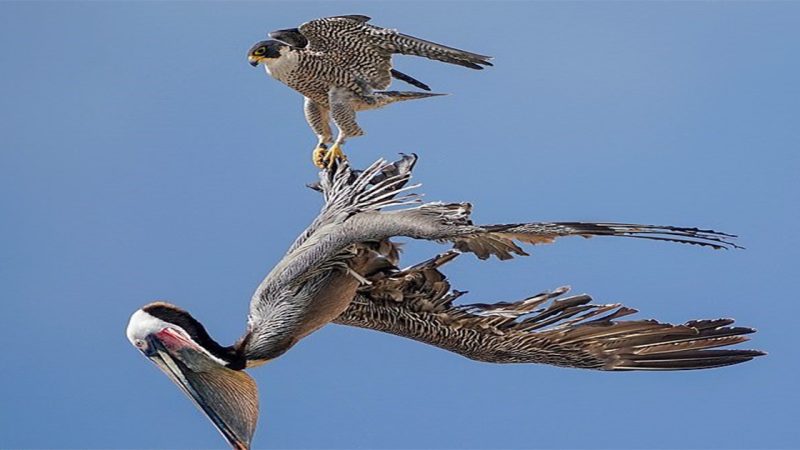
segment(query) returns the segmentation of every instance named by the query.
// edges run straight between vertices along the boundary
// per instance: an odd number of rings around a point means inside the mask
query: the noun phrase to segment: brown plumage
[[[676,370],[712,368],[744,362],[765,353],[753,350],[715,350],[749,340],[745,335],[756,331],[750,328],[732,326],[733,319],[697,320],[676,325],[649,320],[617,320],[638,311],[620,304],[593,304],[589,295],[565,296],[569,289],[564,287],[510,303],[456,305],[455,301],[464,293],[452,289],[440,267],[456,258],[461,252],[451,250],[405,270],[396,269],[399,254],[396,247],[387,241],[361,248],[360,268],[372,283],[363,286],[347,310],[333,322],[380,331],[405,337],[439,347],[478,361],[498,363],[542,363],[568,367],[608,370]]]
[[[480,226],[472,223],[470,203],[420,203],[408,184],[416,158],[407,156],[394,163],[379,160],[363,171],[353,171],[345,161],[333,171],[322,171],[318,188],[326,199],[322,211],[259,285],[252,297],[245,334],[231,346],[223,346],[212,339],[201,323],[181,308],[162,302],[147,304],[132,314],[126,332],[129,341],[176,383],[209,418],[233,448],[248,449],[258,420],[258,393],[254,381],[242,371],[280,356],[297,342],[330,322],[387,332],[443,348],[475,360],[498,363],[542,363],[568,367],[608,370],[675,370],[711,368],[741,363],[764,353],[755,350],[718,349],[743,342],[752,329],[732,326],[732,319],[701,320],[675,325],[648,320],[620,320],[636,311],[620,304],[592,304],[589,295],[566,296],[567,287],[541,293],[519,302],[455,305],[462,292],[453,290],[440,268],[464,251],[483,259],[493,255],[501,260],[525,254],[518,243],[542,244],[563,236],[619,236],[671,241],[720,248],[735,247],[727,234],[693,228],[607,223],[534,223]],[[450,243],[456,248],[405,270],[398,269],[400,249],[389,240],[396,236]]]

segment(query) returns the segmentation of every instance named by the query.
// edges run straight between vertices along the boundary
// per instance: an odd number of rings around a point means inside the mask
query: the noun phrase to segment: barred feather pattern
[[[396,31],[368,24],[370,17],[353,15],[322,18],[309,21],[294,29],[275,30],[269,36],[285,45],[279,45],[279,56],[263,59],[267,72],[274,78],[305,96],[305,112],[307,122],[317,136],[319,145],[343,145],[349,138],[364,135],[364,130],[357,124],[356,115],[358,111],[381,108],[393,103],[444,95],[426,92],[388,91],[393,76],[426,91],[431,90],[427,85],[406,74],[392,68],[392,55],[397,53],[418,56],[475,69],[491,66],[490,57],[457,49],[403,34]],[[329,122],[331,117],[340,133],[332,143]]]
[[[396,53],[419,56],[475,69],[490,65],[491,57],[461,50],[399,33],[395,30],[375,26],[365,23],[370,19],[365,16],[340,16],[316,19],[300,25],[297,29],[279,30],[269,33],[271,37],[285,42],[292,47],[285,63],[270,69],[271,75],[326,109],[329,108],[329,92],[333,86],[345,88],[366,100],[373,90],[388,89],[393,76],[427,90],[427,86],[405,74],[392,70],[391,56]]]
[[[412,55],[475,69],[481,69],[485,66],[491,66],[490,57],[458,49],[400,33],[395,30],[368,24],[370,18],[366,16],[339,16],[313,20],[301,25],[298,30],[308,41],[307,51],[329,56],[333,63],[346,64],[349,69],[376,89],[386,89],[391,81],[391,54]]]
[[[269,33],[270,38],[283,42],[297,49],[305,49],[308,45],[308,39],[302,34],[298,28],[276,30]],[[430,91],[430,87],[424,83],[406,74],[391,68],[390,74],[392,78],[400,80],[426,91]],[[349,61],[337,61],[337,63],[349,63]]]
[[[453,290],[439,267],[456,258],[461,253],[451,250],[405,270],[383,270],[371,275],[373,282],[362,287],[350,306],[333,322],[394,334],[435,346],[479,361],[497,363],[540,363],[566,367],[606,370],[679,370],[712,368],[745,362],[764,353],[753,350],[719,350],[715,349],[744,342],[753,329],[733,326],[733,319],[697,320],[676,325],[649,320],[617,320],[638,311],[619,304],[593,304],[589,295],[566,296],[569,288],[563,287],[550,292],[543,292],[521,301],[459,305],[454,303],[464,292]],[[396,263],[396,252],[381,256]],[[374,251],[376,258],[382,251]]]

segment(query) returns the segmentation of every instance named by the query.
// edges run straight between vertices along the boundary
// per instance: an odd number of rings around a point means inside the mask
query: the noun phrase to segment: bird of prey
[[[232,346],[223,346],[212,339],[201,323],[181,308],[162,302],[148,304],[131,315],[126,337],[172,379],[198,405],[235,450],[249,448],[258,417],[258,392],[254,380],[243,371],[280,356],[304,337],[330,322],[382,331],[433,345],[475,360],[498,363],[541,363],[569,367],[615,371],[704,369],[741,363],[763,354],[756,350],[719,349],[745,341],[753,329],[733,326],[733,319],[695,320],[678,325],[648,320],[619,320],[637,311],[619,304],[594,304],[588,295],[566,296],[567,287],[541,293],[517,302],[458,305],[454,302],[462,293],[452,289],[439,267],[463,253],[473,253],[482,260],[493,256],[504,259],[526,254],[518,243],[543,244],[565,236],[617,236],[677,242],[719,248],[735,247],[727,234],[693,228],[606,223],[535,223],[477,226],[470,221],[471,204],[463,203],[419,203],[407,184],[416,158],[409,156],[391,164],[380,160],[362,172],[352,170],[345,161],[334,171],[321,171],[319,187],[326,200],[321,212],[258,287],[252,299],[245,334]],[[389,240],[399,236],[453,243],[455,248],[404,270],[398,269],[398,246]]]
[[[393,77],[402,80],[427,91],[429,87],[415,79],[392,68],[392,54],[414,55],[475,69],[491,66],[490,57],[449,47],[369,24],[370,17],[359,15],[350,15],[315,19],[292,29],[277,30],[269,33],[270,40],[256,42],[248,52],[248,60],[253,67],[263,64],[268,74],[305,96],[304,109],[306,120],[319,139],[311,158],[318,167],[330,167],[336,160],[344,157],[341,147],[348,138],[365,134],[356,121],[356,112],[364,110],[379,108],[396,102],[442,95],[426,92],[386,91]],[[338,135],[334,141],[329,123],[331,117],[338,130]]]

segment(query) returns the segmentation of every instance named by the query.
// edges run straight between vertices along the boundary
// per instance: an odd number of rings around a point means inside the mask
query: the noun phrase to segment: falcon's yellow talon
[[[347,159],[339,145],[335,145],[329,149],[323,144],[316,147],[312,153],[312,160],[315,166],[321,169],[332,169],[337,161],[343,161]]]
[[[312,155],[312,161],[314,165],[323,170],[326,166],[325,161],[325,156],[328,151],[327,146],[321,145],[313,150]]]
[[[324,156],[323,159],[326,168],[331,170],[334,166],[335,162],[339,161],[343,161],[347,159],[340,146],[339,145],[335,145],[330,148]]]

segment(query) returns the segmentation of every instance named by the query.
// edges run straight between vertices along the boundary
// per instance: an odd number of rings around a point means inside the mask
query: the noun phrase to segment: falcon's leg
[[[338,129],[338,135],[332,146],[322,158],[318,166],[322,168],[324,167],[331,168],[336,160],[346,159],[341,147],[348,138],[360,136],[364,134],[363,130],[359,127],[356,121],[356,111],[353,104],[358,97],[347,89],[335,87],[329,92],[329,101],[333,120]]]
[[[318,143],[312,154],[312,159],[315,165],[319,167],[323,167],[322,160],[328,149],[328,145],[332,143],[332,135],[329,123],[330,113],[328,109],[308,98],[305,98],[304,107],[304,111],[307,122],[318,138]]]

